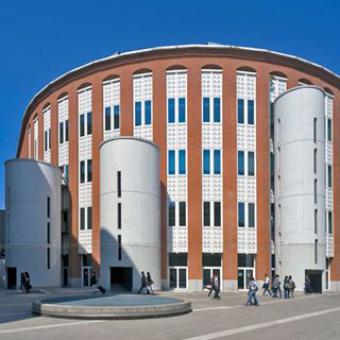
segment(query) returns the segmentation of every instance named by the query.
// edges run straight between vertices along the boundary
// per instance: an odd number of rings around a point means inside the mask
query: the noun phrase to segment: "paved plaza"
[[[0,291],[0,336],[1,340],[14,339],[37,340],[41,339],[58,340],[62,338],[73,339],[93,339],[97,340],[112,339],[187,339],[195,340],[218,339],[242,340],[253,339],[267,340],[278,339],[316,339],[340,340],[340,294],[330,293],[322,295],[314,295],[306,296],[298,294],[294,299],[286,300],[274,299],[260,296],[261,307],[243,307],[247,293],[224,293],[219,301],[207,298],[206,293],[162,293],[163,296],[184,298],[192,301],[193,313],[167,318],[136,320],[117,320],[113,321],[95,320],[74,320],[33,316],[31,312],[31,305],[34,300],[64,296],[83,295],[90,292],[83,289],[75,290],[55,289],[57,290],[37,291],[27,295],[14,291]]]

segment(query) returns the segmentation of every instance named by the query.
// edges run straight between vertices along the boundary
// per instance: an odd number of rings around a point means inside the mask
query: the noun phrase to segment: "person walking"
[[[305,278],[304,290],[305,294],[307,294],[311,293],[311,286],[310,279],[308,275],[306,275]]]
[[[21,271],[20,278],[20,288],[23,293],[25,288],[26,291],[25,286],[26,281],[25,277],[25,274],[22,272]]]
[[[147,284],[149,291],[150,289],[151,294],[155,294],[154,293],[152,286],[154,283],[154,281],[152,280],[150,272],[147,272]]]
[[[98,291],[97,285],[97,281],[96,272],[93,272],[90,280],[90,284],[93,289],[93,294],[97,293]]]
[[[31,288],[32,288],[30,280],[30,276],[28,272],[25,272],[24,275],[25,281],[24,285],[26,293],[27,294],[28,294]]]
[[[141,286],[138,292],[138,294],[142,294],[140,293],[144,290],[142,289],[146,289],[148,295],[149,294],[150,294],[147,283],[147,279],[145,275],[144,271],[141,271]]]
[[[220,291],[220,287],[218,275],[215,272],[213,275],[213,279],[212,286],[214,293],[214,297],[212,298],[215,298],[219,300],[220,298],[220,294],[219,296]]]
[[[289,296],[290,294],[290,287],[289,280],[288,276],[285,276],[284,281],[284,298],[287,299],[291,296]]]
[[[272,295],[273,298],[282,298],[282,294],[281,283],[279,277],[279,275],[275,275],[272,285],[273,294]]]
[[[294,291],[296,287],[296,285],[293,279],[292,280],[292,276],[289,276],[288,280],[289,278],[290,293],[290,295],[293,299],[294,295]]]
[[[208,297],[210,297],[210,296],[213,291],[213,278],[214,280],[213,275],[210,279],[210,280],[209,284],[204,287],[209,290]]]
[[[252,305],[259,306],[259,304],[258,299],[256,294],[259,289],[258,285],[253,276],[250,277],[249,285],[248,290],[249,288],[248,294],[248,298],[246,304],[246,306]]]
[[[267,292],[268,296],[271,296],[271,293],[269,289],[270,283],[270,279],[268,275],[269,274],[265,274],[265,276],[263,286],[263,296],[265,296]]]

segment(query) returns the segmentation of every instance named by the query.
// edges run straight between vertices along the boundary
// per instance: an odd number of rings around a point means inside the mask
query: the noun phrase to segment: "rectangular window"
[[[81,230],[85,230],[85,208],[83,207],[81,208],[80,209],[80,228]]]
[[[237,111],[238,113],[238,123],[240,124],[244,124],[244,100],[242,99],[238,99],[237,103],[238,105]]]
[[[316,205],[317,201],[317,181],[315,178],[314,183],[314,202]]]
[[[92,133],[92,112],[88,112],[87,115],[87,135],[91,135]]]
[[[253,125],[254,123],[254,101],[252,100],[248,100],[248,122],[246,123]]]
[[[244,174],[244,151],[238,151],[238,175],[243,176]]]
[[[48,149],[51,149],[51,128],[49,128],[48,133],[48,144],[49,142],[48,146],[49,144]]]
[[[255,172],[255,165],[254,152],[250,152],[249,150],[248,155],[248,176],[254,176]]]
[[[48,144],[47,146],[48,140],[47,129],[44,133],[44,151],[47,151],[48,149]]]
[[[113,115],[114,121],[114,129],[119,129],[120,125],[120,107],[119,105],[115,105],[113,109],[114,117]]]
[[[328,211],[328,234],[331,235],[333,234],[333,218],[332,211]]]
[[[170,175],[174,175],[175,173],[175,150],[169,150],[168,153],[168,174]]]
[[[141,126],[142,115],[141,110],[141,102],[135,102],[135,126]]]
[[[122,220],[121,221],[122,216],[121,205],[120,201],[117,205],[117,225],[118,229],[121,229],[121,222]]]
[[[332,120],[329,118],[327,118],[327,141],[332,141]]]
[[[204,150],[203,153],[203,174],[210,174],[210,150]]]
[[[111,128],[111,108],[109,107],[105,107],[105,131],[109,131]]]
[[[245,213],[244,204],[243,202],[239,202],[238,205],[238,226],[240,227],[244,227],[245,225]]]
[[[82,114],[80,116],[80,137],[84,136],[85,134],[85,116],[86,115]]]
[[[314,211],[314,233],[317,234],[318,230],[318,211],[316,208]]]
[[[203,208],[204,222],[204,226],[210,226],[210,202],[203,202]]]
[[[220,102],[220,98],[214,98],[214,121],[215,123],[219,123],[221,120],[221,111]]]
[[[121,235],[118,235],[118,260],[121,261],[122,259],[122,240]]]
[[[168,123],[175,123],[175,99],[173,98],[168,98]]]
[[[184,123],[186,120],[186,99],[184,98],[179,98],[178,101],[178,108],[179,116],[178,120],[180,123]]]
[[[85,181],[85,161],[81,161],[80,164],[80,183],[84,183]]]
[[[331,165],[327,165],[327,184],[328,188],[332,188],[332,167]]]
[[[92,160],[87,160],[87,182],[92,182]]]
[[[50,197],[47,197],[47,218],[50,218]]]
[[[169,201],[168,214],[168,225],[171,226],[175,226],[175,202],[171,201],[170,203]]]
[[[145,125],[151,125],[152,117],[152,113],[151,102],[150,100],[146,100],[144,103],[145,115]]]
[[[185,150],[179,150],[179,174],[186,174],[186,154]]]
[[[315,245],[314,249],[315,255],[315,264],[319,263],[318,262],[318,241],[319,240],[315,239]]]
[[[210,98],[206,97],[204,97],[203,100],[203,122],[209,122],[210,120]]]
[[[248,203],[248,227],[255,227],[255,204],[253,203]]]
[[[221,151],[219,150],[214,150],[214,174],[221,174]]]
[[[182,226],[186,226],[186,202],[179,202],[179,225]]]
[[[121,171],[118,171],[117,174],[117,196],[120,197],[121,197]]]
[[[91,230],[92,228],[92,207],[88,207],[87,210],[87,229]]]
[[[63,126],[63,122],[60,122],[59,125],[59,142],[61,145],[64,141],[64,136],[63,138],[64,131]]]
[[[314,149],[314,174],[318,173],[317,172],[317,149]]]
[[[50,241],[50,222],[48,222],[47,225],[47,242],[49,245]]]
[[[63,176],[64,174],[64,178],[67,182],[68,181],[69,175],[69,166],[67,163],[65,166],[64,164]]]
[[[317,141],[317,118],[314,118],[313,121],[313,140],[315,144]]]
[[[214,202],[214,226],[221,226],[221,202]]]
[[[69,121],[67,120],[65,120],[65,141],[66,143],[69,139]]]
[[[50,249],[48,246],[47,251],[47,269],[50,269]]]

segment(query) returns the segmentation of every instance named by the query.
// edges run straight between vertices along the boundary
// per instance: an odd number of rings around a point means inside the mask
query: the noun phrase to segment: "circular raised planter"
[[[191,302],[180,299],[170,297],[138,295],[128,294],[113,295],[100,297],[90,296],[81,296],[43,299],[32,303],[32,313],[44,316],[68,318],[87,319],[132,319],[147,318],[168,317],[188,313],[192,311]]]

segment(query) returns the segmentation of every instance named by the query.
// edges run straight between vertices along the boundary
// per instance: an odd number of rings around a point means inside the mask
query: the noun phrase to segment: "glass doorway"
[[[254,276],[254,269],[252,268],[239,268],[238,271],[238,289],[248,289],[250,278],[252,276]]]
[[[169,270],[170,288],[173,289],[187,289],[187,284],[188,286],[187,279],[187,267],[170,267]]]
[[[212,280],[213,275],[217,274],[217,276],[221,287],[221,268],[219,267],[203,267],[203,287],[211,283],[211,278]]]

